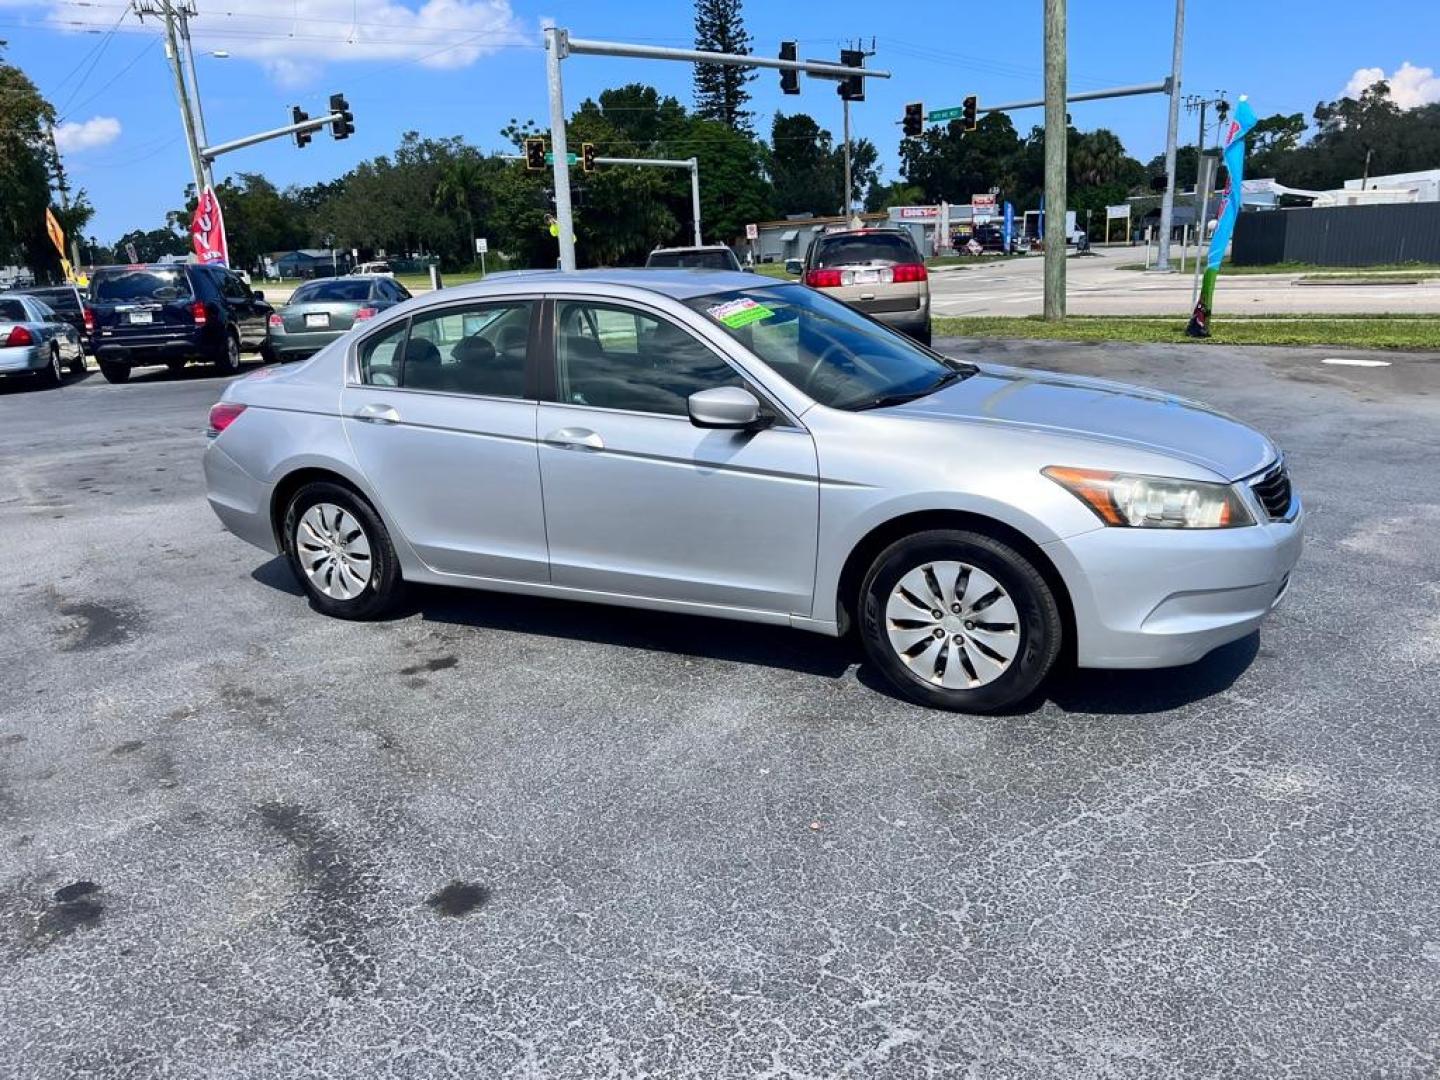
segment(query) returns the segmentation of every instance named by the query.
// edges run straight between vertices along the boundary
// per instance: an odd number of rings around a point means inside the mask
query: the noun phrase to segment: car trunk
[[[168,336],[179,330],[192,331],[196,324],[194,307],[196,303],[187,275],[182,271],[133,271],[121,276],[100,278],[93,284],[94,298],[90,303],[97,331],[113,342]]]
[[[357,301],[314,301],[289,305],[281,312],[285,333],[311,333],[331,331],[341,332],[353,328],[356,312],[366,303]]]

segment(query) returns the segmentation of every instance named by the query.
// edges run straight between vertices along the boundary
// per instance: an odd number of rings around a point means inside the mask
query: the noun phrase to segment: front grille
[[[1292,501],[1292,489],[1288,473],[1282,460],[1250,483],[1252,488],[1271,520],[1284,519],[1288,514]]]

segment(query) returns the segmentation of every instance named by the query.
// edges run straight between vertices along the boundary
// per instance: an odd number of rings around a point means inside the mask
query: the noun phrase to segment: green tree
[[[797,213],[831,214],[840,208],[842,182],[833,169],[834,149],[830,132],[822,129],[812,117],[803,113],[785,115],[777,112],[772,122],[769,172],[774,191],[773,199],[776,211],[782,215]]]
[[[23,71],[0,59],[0,263],[28,265],[38,273],[53,275],[59,266],[58,256],[45,233],[44,212],[50,201],[51,158],[48,131],[55,121],[54,110]]]
[[[136,255],[139,262],[153,262],[166,255],[187,255],[191,249],[188,235],[169,226],[146,231],[133,230],[121,236],[113,246],[115,259],[129,262],[127,244],[133,244],[136,249]]]
[[[713,64],[695,64],[695,111],[700,117],[718,121],[733,129],[749,131],[749,113],[746,107],[751,97],[746,85],[754,76],[753,69]],[[698,50],[747,55],[751,53],[752,39],[744,24],[740,0],[696,0],[694,25],[695,29],[694,47]]]

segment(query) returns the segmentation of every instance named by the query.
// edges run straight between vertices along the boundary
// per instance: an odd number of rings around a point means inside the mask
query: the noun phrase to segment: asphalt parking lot
[[[1434,1077],[1440,1069],[1440,480],[1440,357],[1387,355],[1388,368],[1325,365],[1332,351],[945,341],[954,353],[1139,381],[1212,402],[1281,441],[1309,510],[1309,543],[1287,599],[1260,634],[1174,672],[1063,675],[1033,712],[987,719],[926,712],[887,695],[851,646],[796,632],[571,604],[426,590],[394,621],[351,625],[313,615],[282,564],[223,532],[203,500],[204,415],[223,385],[203,372],[109,386],[94,374],[48,393],[0,383],[0,1074],[24,1078],[285,1077]]]

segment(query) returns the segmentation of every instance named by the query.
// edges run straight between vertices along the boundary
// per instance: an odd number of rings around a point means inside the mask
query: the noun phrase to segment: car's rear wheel
[[[107,381],[113,384],[125,383],[129,380],[131,373],[131,368],[127,365],[111,361],[99,360],[98,365],[102,375]]]
[[[240,343],[238,337],[232,332],[226,332],[224,344],[216,359],[216,365],[219,371],[224,374],[234,374],[239,372],[241,363],[240,356]]]
[[[70,366],[70,370],[73,375],[84,377],[87,371],[85,353],[82,346],[77,352],[76,356],[72,360]]]
[[[46,388],[55,388],[61,386],[63,379],[63,374],[58,346],[51,346],[48,365],[37,373],[41,385]]]
[[[383,523],[369,504],[341,484],[317,482],[303,486],[290,501],[284,521],[285,550],[298,580],[316,609],[331,616],[349,619],[367,619],[381,616],[397,602],[402,586],[397,558]]]
[[[862,584],[860,630],[867,654],[901,695],[921,704],[956,711],[987,713],[1014,707],[1036,692],[1059,656],[1064,628],[1057,602],[1043,575],[1019,551],[987,535],[963,530],[932,530],[908,536],[887,547],[876,559]]]

